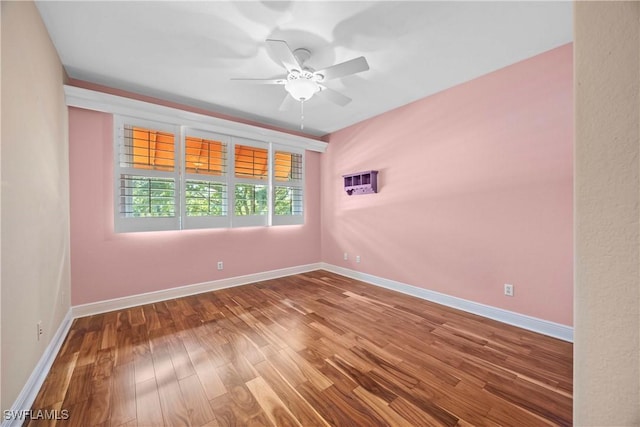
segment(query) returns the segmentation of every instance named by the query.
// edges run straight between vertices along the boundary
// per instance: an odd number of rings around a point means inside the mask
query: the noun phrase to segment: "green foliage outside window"
[[[124,204],[125,210],[124,215],[128,217],[175,217],[175,182],[171,179],[123,176],[125,185]],[[185,186],[185,208],[187,216],[222,216],[227,214],[226,201],[226,184],[206,181],[188,180]],[[235,184],[235,214],[240,216],[253,215],[266,215],[268,211],[268,187],[264,185],[244,184]],[[302,215],[302,189],[294,187],[276,186],[274,190],[274,215]]]
[[[226,184],[203,181],[187,180],[185,190],[186,212],[186,216],[221,216],[226,215]]]
[[[123,176],[125,193],[124,195],[125,203],[123,204],[124,210],[124,215],[128,217],[171,217],[175,216],[175,183],[173,179],[151,178],[136,176]]]
[[[253,215],[266,215],[268,210],[267,197],[267,186],[262,185],[244,184],[237,184],[235,187],[235,214],[240,216]]]
[[[299,188],[293,187],[275,186],[274,215],[302,215],[302,190]]]

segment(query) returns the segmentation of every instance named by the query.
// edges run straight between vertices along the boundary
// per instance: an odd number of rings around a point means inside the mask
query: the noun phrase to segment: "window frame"
[[[253,139],[196,127],[158,121],[121,114],[114,114],[113,171],[113,195],[114,228],[116,233],[197,229],[231,228],[304,224],[306,215],[305,170],[305,149],[272,142]],[[175,183],[174,201],[176,215],[172,217],[125,217],[120,214],[120,176],[126,173],[139,176],[164,177],[171,176]],[[120,159],[121,150],[124,145],[124,126],[138,127],[166,132],[171,132],[174,136],[174,168],[172,172],[141,169],[121,166]],[[186,216],[186,187],[188,179],[226,184],[227,209],[226,215],[216,216]],[[186,137],[193,137],[222,142],[226,147],[226,163],[223,176],[187,173],[186,166]],[[267,174],[266,179],[236,177],[235,170],[236,145],[240,145],[267,150]],[[263,185],[267,187],[267,212],[263,215],[235,215],[235,186],[238,184]],[[300,188],[302,192],[302,215],[275,215],[275,195],[276,187],[291,187]],[[302,170],[301,179],[284,182],[275,181],[275,155],[277,151],[301,155]]]
[[[180,228],[180,180],[178,163],[177,159],[181,158],[179,141],[180,133],[180,126],[149,120],[117,115],[114,119],[114,141],[113,148],[114,174],[113,178],[114,192],[114,226],[116,232],[158,231],[163,230],[174,230]],[[174,181],[174,217],[126,217],[121,215],[120,209],[121,205],[120,200],[122,196],[121,191],[121,175],[131,175],[155,178],[164,178],[171,177]],[[166,171],[138,169],[134,167],[126,167],[121,165],[121,155],[125,150],[125,129],[126,125],[134,127],[142,127],[147,129],[173,133],[174,139],[174,167],[172,172]]]
[[[231,226],[233,227],[270,226],[271,205],[270,186],[272,170],[270,163],[271,155],[270,144],[259,141],[241,137],[232,137],[232,150],[229,174],[230,178],[230,186],[229,197],[231,209]],[[267,179],[247,178],[242,178],[236,177],[235,171],[236,149],[237,144],[238,145],[267,150]],[[235,188],[237,184],[260,185],[267,186],[267,212],[263,215],[236,215],[235,210]]]
[[[231,222],[229,198],[229,166],[231,154],[230,153],[232,145],[230,136],[218,133],[187,127],[182,127],[182,131],[180,136],[181,146],[185,152],[185,155],[181,156],[181,164],[182,178],[180,181],[181,194],[182,208],[180,212],[181,218],[182,229],[222,228],[231,226]],[[219,177],[203,174],[195,174],[187,173],[186,166],[186,141],[187,137],[195,137],[210,140],[214,140],[219,141],[226,145],[226,152],[227,156],[223,176]],[[195,180],[222,183],[226,186],[227,200],[227,210],[225,215],[219,216],[186,216],[186,186],[188,180]]]
[[[275,226],[288,225],[297,225],[304,224],[306,213],[305,204],[306,206],[305,181],[306,174],[305,165],[306,161],[305,150],[299,149],[277,144],[271,144],[272,154],[270,157],[271,169],[275,175],[275,163],[276,157],[275,155],[277,151],[301,155],[301,178],[299,179],[280,182],[276,180],[274,176],[271,181],[272,185],[270,193],[272,201],[271,208],[272,215],[271,224]],[[275,211],[276,191],[276,187],[280,187],[299,188],[302,194],[302,215],[276,215]]]

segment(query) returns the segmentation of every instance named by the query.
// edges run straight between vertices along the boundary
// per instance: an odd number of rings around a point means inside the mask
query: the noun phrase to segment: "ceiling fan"
[[[352,99],[332,89],[326,87],[323,83],[328,80],[339,78],[369,70],[369,66],[365,58],[361,56],[317,71],[305,65],[306,61],[311,57],[311,51],[301,48],[292,51],[284,40],[267,39],[266,43],[271,52],[281,63],[287,71],[287,75],[274,79],[255,79],[235,78],[231,80],[257,84],[267,84],[284,85],[284,89],[288,92],[280,106],[279,110],[286,110],[291,98],[300,101],[302,105],[316,94],[321,97],[340,106],[346,106]]]

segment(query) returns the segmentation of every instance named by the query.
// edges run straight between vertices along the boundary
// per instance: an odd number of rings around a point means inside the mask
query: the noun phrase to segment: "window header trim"
[[[222,134],[228,133],[243,138],[282,145],[288,147],[308,150],[322,153],[326,151],[328,143],[309,138],[238,122],[223,119],[183,110],[86,89],[68,85],[64,85],[64,89],[67,106],[80,108],[162,122],[190,127]]]

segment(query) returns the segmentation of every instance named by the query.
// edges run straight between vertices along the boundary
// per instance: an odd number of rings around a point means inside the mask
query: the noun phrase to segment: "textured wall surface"
[[[69,266],[69,219],[67,109],[64,101],[63,86],[65,75],[56,52],[33,2],[1,2],[2,14],[2,67],[1,74],[2,168],[1,211],[2,221],[2,335],[1,340],[2,362],[2,409],[9,409],[14,402],[69,308],[70,281]],[[36,323],[41,320],[45,334],[37,341]]]
[[[72,303],[76,305],[150,292],[181,286],[312,263],[320,262],[320,217],[319,196],[320,153],[306,153],[306,216],[304,226],[257,227],[228,229],[191,230],[133,233],[113,233],[113,128],[112,115],[75,108],[69,108],[69,133],[70,155]],[[224,261],[224,270],[217,271],[216,261]]]
[[[640,297],[639,242],[640,198],[639,175],[640,111],[640,4],[636,2],[575,2],[575,103],[576,107],[575,180],[575,210],[576,214],[575,267],[574,423],[578,426],[640,426]]]
[[[572,45],[568,44],[332,134],[327,153],[322,156],[322,210],[323,218],[322,261],[465,299],[566,325],[572,325],[573,270],[572,147],[573,140]],[[379,170],[380,192],[372,195],[348,196],[342,189],[342,175],[371,169]],[[515,297],[503,296],[504,283],[515,284]],[[344,251],[351,255],[348,261],[343,260]],[[361,256],[361,263],[354,262],[356,254]]]

